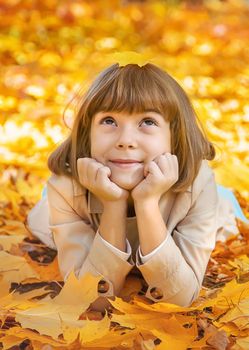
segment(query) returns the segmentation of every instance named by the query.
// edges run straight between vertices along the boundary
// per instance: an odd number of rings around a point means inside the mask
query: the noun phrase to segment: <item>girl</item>
[[[198,296],[210,256],[217,240],[238,232],[233,204],[218,195],[214,174],[207,161],[215,158],[215,149],[198,124],[198,119],[185,92],[171,76],[153,64],[147,64],[141,67],[135,64],[121,65],[113,64],[98,75],[84,96],[69,137],[49,156],[48,166],[52,173],[47,182],[47,192],[27,216],[27,226],[31,232],[47,245],[58,251],[58,261],[61,274],[65,281],[72,269],[79,278],[89,272],[102,278],[98,286],[99,297],[93,306],[96,311],[108,305],[105,298],[119,295],[128,273],[132,270],[141,274],[148,286],[146,297],[155,302],[164,301],[188,307]]]

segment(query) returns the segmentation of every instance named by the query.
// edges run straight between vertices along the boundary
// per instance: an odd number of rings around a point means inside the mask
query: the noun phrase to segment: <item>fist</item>
[[[122,189],[109,179],[111,175],[111,171],[110,168],[92,158],[85,157],[77,159],[77,169],[79,177],[80,183],[86,188],[93,193],[103,202],[110,201],[114,201],[122,199],[127,199],[129,194],[126,190]]]
[[[132,194],[133,199],[137,201],[139,200],[156,199],[158,202],[161,196],[161,195],[170,189],[177,181],[179,177],[178,170],[178,161],[177,156],[170,153],[166,153],[156,157],[155,159],[147,163],[144,168],[144,173],[145,179],[141,182],[133,189]]]

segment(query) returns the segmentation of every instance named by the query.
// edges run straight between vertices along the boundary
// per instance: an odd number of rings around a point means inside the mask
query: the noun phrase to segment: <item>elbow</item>
[[[161,302],[169,303],[182,307],[190,307],[192,304],[197,298],[199,294],[199,290],[193,291],[189,291],[185,289],[183,289],[174,295],[170,297],[166,297],[161,299],[154,299],[153,297],[153,301],[158,302],[156,303]]]
[[[191,307],[192,303],[198,298],[200,290],[199,288],[194,289],[194,290],[191,288],[182,289],[177,293],[171,297],[164,300],[164,301],[168,303],[172,303],[181,307]]]
[[[151,300],[158,303],[161,302],[169,303],[177,305],[181,307],[190,307],[193,302],[198,298],[201,287],[197,284],[196,283],[192,283],[192,284],[183,285],[179,284],[178,288],[173,289],[170,291],[168,287],[164,285],[162,288],[162,286],[155,288],[148,288],[148,289],[145,296]]]

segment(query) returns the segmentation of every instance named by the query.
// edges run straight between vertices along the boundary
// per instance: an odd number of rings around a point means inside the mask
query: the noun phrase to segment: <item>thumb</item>
[[[117,199],[121,198],[123,194],[123,189],[119,187],[119,186],[114,183],[112,183],[111,189],[112,187],[112,192],[115,196]]]
[[[147,177],[147,176],[150,172],[151,166],[151,164],[152,166],[151,161],[147,163],[146,163],[144,167],[144,176]]]
[[[108,178],[111,176],[111,171],[109,167],[105,166],[106,167],[101,168],[102,172],[104,172]]]
[[[101,168],[102,172],[105,173],[108,178],[109,185],[110,191],[111,192],[113,193],[116,198],[120,198],[122,195],[122,189],[120,187],[110,180],[111,173],[111,169],[109,167],[105,166],[106,167]]]

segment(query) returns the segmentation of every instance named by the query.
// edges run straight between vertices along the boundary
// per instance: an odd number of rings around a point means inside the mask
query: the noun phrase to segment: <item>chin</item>
[[[143,178],[131,179],[127,179],[113,178],[111,176],[110,180],[116,184],[118,186],[126,190],[130,190],[129,191],[136,187],[143,179]]]
[[[116,183],[119,187],[125,190],[126,190],[130,191],[134,189],[132,188],[135,188],[137,184],[130,184],[124,183],[126,184],[120,183]]]
[[[121,169],[117,169],[114,167],[110,167],[111,169],[111,173],[110,180],[120,187],[126,190],[130,191],[135,187],[144,179],[143,168],[143,167],[136,168],[135,170],[126,171]]]

